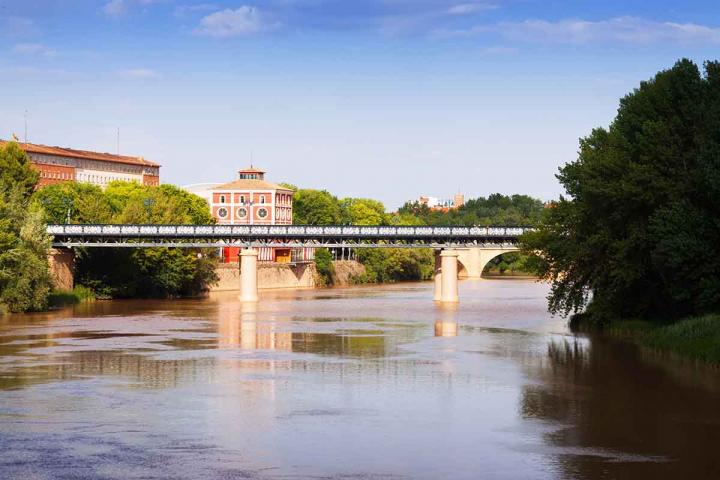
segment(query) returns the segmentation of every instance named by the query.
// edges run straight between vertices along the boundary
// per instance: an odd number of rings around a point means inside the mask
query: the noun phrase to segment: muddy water
[[[570,336],[561,319],[552,319],[545,311],[546,286],[522,280],[489,280],[460,283],[461,306],[449,309],[433,305],[430,283],[320,290],[264,292],[258,306],[242,306],[231,293],[194,301],[100,302],[42,315],[7,317],[0,320],[0,478],[224,478],[427,478],[720,478],[717,444],[720,439],[720,374],[651,357],[615,340]]]

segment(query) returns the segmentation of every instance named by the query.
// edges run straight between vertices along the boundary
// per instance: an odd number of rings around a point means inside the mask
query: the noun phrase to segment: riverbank
[[[260,262],[258,266],[258,289],[308,288],[314,288],[322,285],[316,265],[311,263],[297,264],[266,262]],[[220,264],[215,270],[219,280],[217,284],[211,287],[210,292],[229,291],[235,291],[240,289],[241,272],[236,264]],[[357,261],[333,261],[332,283],[339,286],[351,284],[353,278],[363,275],[365,271],[365,267]]]
[[[570,326],[573,331],[590,332],[600,332],[625,339],[637,344],[644,349],[658,354],[670,356],[685,361],[720,367],[720,314],[712,314],[704,316],[687,318],[672,324],[660,324],[642,320],[619,321],[600,327],[590,321],[587,317],[580,315],[573,317],[570,322]]]

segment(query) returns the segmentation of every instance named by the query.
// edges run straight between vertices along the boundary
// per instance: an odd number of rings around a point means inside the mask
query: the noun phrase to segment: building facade
[[[238,171],[238,179],[228,183],[211,187],[205,190],[194,187],[195,193],[207,199],[211,213],[218,224],[233,225],[292,225],[293,190],[267,181],[263,170],[251,168]],[[309,261],[314,258],[313,249],[297,249],[265,247],[257,249],[259,261],[271,261],[287,263]],[[226,246],[223,250],[223,261],[227,263],[239,261],[240,248]]]
[[[290,189],[268,182],[264,180],[265,171],[253,168],[240,170],[238,180],[211,188],[212,195],[210,205],[212,214],[219,224],[244,225],[292,225],[292,198],[294,192]]]
[[[446,211],[455,210],[464,205],[464,194],[455,194],[452,199],[441,199],[433,197],[420,196],[418,200],[419,203],[427,205],[432,211],[439,210]]]
[[[133,181],[146,185],[159,185],[161,165],[146,160],[142,157],[126,156],[25,143],[18,143],[19,147],[28,155],[31,167],[40,172],[39,186],[72,181],[97,185],[104,188],[107,183],[116,180]],[[0,140],[0,146],[4,146],[7,142]]]

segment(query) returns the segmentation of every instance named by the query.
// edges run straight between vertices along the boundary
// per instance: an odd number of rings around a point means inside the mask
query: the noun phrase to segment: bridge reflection
[[[407,374],[427,361],[420,359],[398,359],[399,348],[427,336],[428,323],[369,318],[302,318],[272,314],[266,307],[262,310],[255,304],[222,301],[197,304],[202,310],[183,311],[182,302],[173,303],[178,312],[150,311],[139,302],[117,302],[80,305],[76,309],[76,317],[67,320],[58,312],[22,317],[27,323],[12,329],[0,325],[0,358],[11,359],[0,365],[0,389],[15,389],[51,381],[74,381],[97,377],[115,377],[128,379],[127,386],[142,388],[172,388],[186,384],[215,382],[218,375],[230,375],[229,379],[263,371],[272,374],[280,372],[311,371],[368,379]],[[452,316],[455,309],[437,310],[444,320],[434,327],[444,336],[458,333]],[[157,302],[166,308],[167,303]]]

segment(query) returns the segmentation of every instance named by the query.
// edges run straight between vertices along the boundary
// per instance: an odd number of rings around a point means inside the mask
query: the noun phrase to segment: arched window
[[[260,197],[260,203],[263,204],[265,203],[265,197],[266,196],[262,195]]]
[[[221,195],[220,198],[220,203],[226,203],[226,199],[225,195]]]
[[[245,203],[245,197],[244,195],[240,195],[240,203],[243,204]]]

